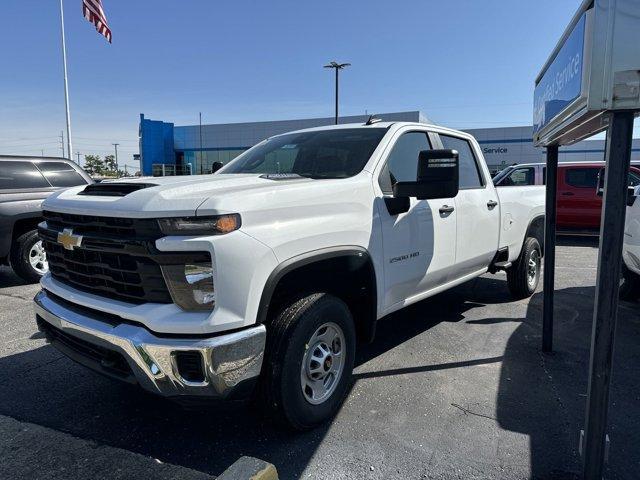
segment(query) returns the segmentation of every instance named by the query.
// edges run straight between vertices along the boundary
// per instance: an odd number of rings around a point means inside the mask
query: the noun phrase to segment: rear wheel
[[[541,249],[538,240],[532,237],[526,237],[522,251],[518,259],[507,271],[507,282],[510,292],[515,299],[521,299],[529,297],[534,293],[539,283],[541,270]]]
[[[619,294],[622,300],[629,300],[631,301],[640,298],[640,275],[633,272],[623,263],[622,266],[622,275]]]
[[[14,272],[27,282],[34,283],[38,282],[43,275],[48,272],[48,264],[42,242],[40,239],[36,230],[31,230],[21,235],[15,240],[10,253],[10,262]]]
[[[268,328],[266,357],[262,376],[259,401],[282,423],[297,430],[309,429],[332,417],[341,405],[350,385],[354,359],[356,339],[354,323],[348,307],[342,300],[329,294],[315,293],[294,302],[284,309],[271,323]]]

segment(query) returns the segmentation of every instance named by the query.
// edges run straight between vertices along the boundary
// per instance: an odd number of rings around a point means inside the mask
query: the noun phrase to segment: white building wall
[[[532,138],[533,126],[515,127],[477,129],[465,130],[476,138],[480,144],[491,171],[498,170],[513,164],[542,162],[546,161],[545,149],[534,147]],[[604,160],[605,140],[585,140],[572,145],[559,148],[559,162],[600,161]],[[640,139],[634,139],[632,149],[632,161],[640,161]]]

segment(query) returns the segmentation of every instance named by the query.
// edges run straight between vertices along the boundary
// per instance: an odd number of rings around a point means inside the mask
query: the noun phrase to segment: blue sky
[[[504,0],[394,0],[324,0],[320,2],[277,0],[102,0],[114,37],[110,46],[81,15],[81,0],[65,0],[65,11],[74,150],[103,155],[112,151],[111,143],[119,141],[122,158],[132,165],[131,155],[137,151],[138,114],[179,124],[196,124],[201,110],[204,123],[269,120],[333,115],[333,76],[321,66],[332,59],[354,64],[341,75],[341,114],[421,109],[434,122],[458,128],[476,128],[531,124],[533,80],[580,2],[576,0],[539,0],[535,2]],[[57,137],[65,127],[57,0],[3,0],[0,10],[0,153],[60,154]]]

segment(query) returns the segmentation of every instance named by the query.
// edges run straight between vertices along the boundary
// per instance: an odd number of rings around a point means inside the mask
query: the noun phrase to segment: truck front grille
[[[203,253],[166,253],[158,251],[155,246],[155,240],[163,236],[155,219],[133,219],[67,214],[44,211],[45,223],[40,225],[39,230],[47,256],[52,277],[57,280],[79,290],[98,295],[135,304],[150,302],[157,303],[173,303],[162,274],[161,265],[184,264],[193,261],[210,261],[210,255]],[[65,249],[58,241],[58,234],[69,228],[73,234],[82,236],[81,244],[72,250]]]

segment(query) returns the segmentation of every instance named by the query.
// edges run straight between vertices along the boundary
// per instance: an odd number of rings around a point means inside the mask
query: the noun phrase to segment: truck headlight
[[[162,265],[161,268],[171,296],[175,304],[187,311],[209,311],[213,309],[215,305],[215,292],[213,280],[214,271],[211,263],[191,263],[180,265]]]
[[[162,232],[167,235],[216,235],[229,233],[240,228],[241,224],[241,218],[239,214],[228,214],[223,215],[196,217],[187,217],[165,218],[158,219],[158,223]]]

